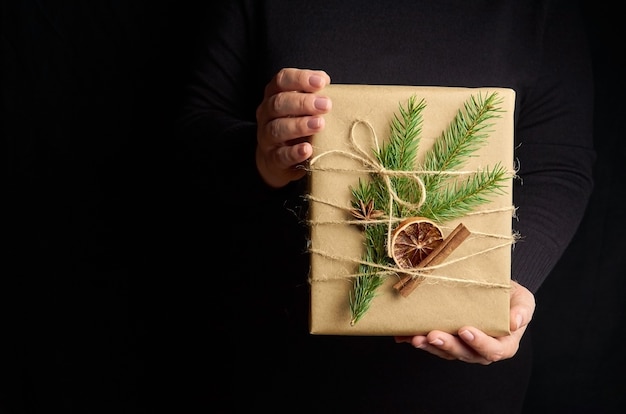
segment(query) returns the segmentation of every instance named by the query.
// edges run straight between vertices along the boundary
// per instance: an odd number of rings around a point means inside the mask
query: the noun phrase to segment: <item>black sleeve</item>
[[[256,142],[256,107],[261,102],[265,84],[269,81],[258,74],[258,63],[261,59],[254,34],[259,30],[254,19],[254,2],[241,2],[224,1],[213,4],[207,11],[206,21],[202,23],[202,31],[197,38],[197,44],[184,85],[178,129],[187,152],[184,156],[192,167],[194,176],[210,185],[220,185],[222,191],[227,191],[229,199],[247,203],[280,199],[290,192],[293,186],[278,190],[272,189],[263,182],[256,168],[255,156]]]
[[[591,65],[585,29],[575,4],[565,4],[546,9],[543,35],[538,46],[542,49],[540,71],[529,91],[518,105],[516,137],[516,154],[519,170],[514,189],[514,202],[517,208],[517,219],[514,223],[514,227],[521,237],[513,248],[512,277],[535,293],[560,257],[572,238],[584,214],[592,189],[592,172],[595,155],[593,148],[593,86]]]

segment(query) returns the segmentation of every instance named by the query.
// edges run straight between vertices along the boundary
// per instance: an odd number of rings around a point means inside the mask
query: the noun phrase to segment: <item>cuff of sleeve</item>
[[[561,254],[556,246],[547,246],[536,242],[535,238],[529,237],[532,241],[527,241],[523,238],[516,243],[513,249],[512,258],[512,279],[523,285],[534,294],[537,292],[543,282],[552,270]]]

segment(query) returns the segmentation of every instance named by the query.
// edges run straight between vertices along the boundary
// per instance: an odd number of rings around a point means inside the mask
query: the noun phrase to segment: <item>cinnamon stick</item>
[[[423,260],[414,269],[418,269],[440,264],[472,233],[461,223],[442,241],[442,243],[435,249]],[[416,277],[410,274],[404,274],[394,287],[402,296],[407,297],[423,281],[423,277],[418,276]]]

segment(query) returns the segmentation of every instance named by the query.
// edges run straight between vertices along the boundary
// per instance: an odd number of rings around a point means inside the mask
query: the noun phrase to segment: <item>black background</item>
[[[4,182],[1,201],[4,208],[1,288],[2,307],[0,412],[4,413],[83,412],[139,413],[151,407],[167,406],[172,384],[155,380],[143,386],[145,377],[163,378],[179,372],[175,363],[164,357],[179,337],[204,327],[180,325],[177,314],[194,311],[193,306],[179,308],[186,298],[185,284],[195,277],[207,278],[183,267],[184,258],[200,253],[209,245],[193,243],[197,239],[219,241],[219,234],[195,235],[194,212],[187,192],[199,189],[190,183],[193,173],[182,159],[171,123],[177,100],[177,87],[201,17],[211,7],[171,1],[75,1],[23,0],[2,2],[2,161]],[[595,135],[598,157],[595,172],[596,186],[587,213],[572,244],[537,296],[533,338],[535,350],[534,375],[528,397],[528,413],[618,413],[626,402],[626,299],[626,250],[623,200],[626,195],[626,141],[621,123],[625,110],[624,24],[607,2],[583,1],[593,54],[596,86]],[[207,366],[213,356],[206,350]]]

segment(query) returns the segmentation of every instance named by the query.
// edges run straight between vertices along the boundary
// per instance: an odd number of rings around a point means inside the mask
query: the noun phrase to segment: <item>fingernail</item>
[[[518,314],[515,319],[516,323],[516,330],[520,328],[522,324],[523,320],[523,316]]]
[[[444,343],[441,339],[437,338],[432,341],[429,342],[431,345],[440,346],[444,344]]]
[[[426,344],[422,343],[414,347],[418,349],[422,349],[426,348]]]
[[[301,145],[298,149],[298,154],[301,156],[307,156],[309,153],[309,147],[304,145]]]
[[[328,109],[330,103],[329,99],[320,97],[315,99],[314,104],[315,108],[320,110],[324,110]]]
[[[310,129],[317,129],[321,127],[322,125],[322,119],[320,118],[315,117],[308,120],[307,125]]]
[[[475,337],[474,336],[470,331],[466,330],[463,331],[459,333],[459,334],[462,338],[464,341],[469,342],[473,341]]]
[[[310,85],[317,88],[318,87],[323,87],[325,83],[323,78],[320,76],[316,75],[312,75],[309,77],[309,81]]]

